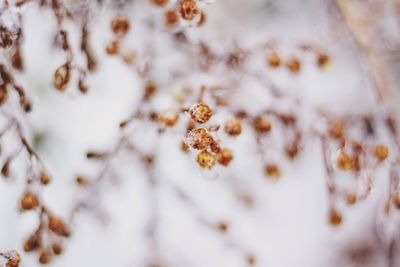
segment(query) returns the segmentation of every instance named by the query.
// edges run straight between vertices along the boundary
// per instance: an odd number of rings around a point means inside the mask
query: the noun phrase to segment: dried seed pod
[[[177,26],[179,21],[179,17],[175,10],[170,10],[165,13],[164,18],[166,26],[170,27],[172,28]]]
[[[113,33],[120,37],[124,36],[128,33],[130,28],[130,24],[129,20],[125,17],[120,16],[115,18],[111,21],[111,28]]]
[[[200,152],[199,152],[196,158],[196,160],[198,164],[201,168],[210,169],[212,169],[216,163],[216,156],[213,154],[205,150],[204,150]]]
[[[217,155],[217,159],[218,163],[224,166],[228,166],[233,159],[233,155],[231,150],[229,149],[222,149]]]
[[[181,0],[179,9],[181,17],[185,20],[193,20],[195,16],[199,13],[197,5],[195,1],[193,0]]]
[[[329,219],[328,217],[329,223],[333,226],[337,226],[341,224],[342,222],[342,214],[335,209],[331,209],[330,213],[329,214]]]
[[[252,122],[253,127],[258,134],[263,134],[267,133],[271,130],[272,126],[270,121],[263,116],[258,116],[254,118],[253,123]]]
[[[174,111],[169,111],[161,114],[160,115],[158,118],[158,121],[166,127],[173,127],[178,123],[179,119],[179,113],[178,113]]]
[[[291,59],[287,64],[287,68],[293,73],[296,74],[300,72],[301,68],[301,64],[299,60],[300,59],[295,58]]]
[[[48,226],[49,230],[50,230],[57,234],[58,235],[66,237],[68,237],[70,233],[68,228],[62,219],[58,217],[52,216],[49,217]]]
[[[379,162],[383,161],[387,158],[389,154],[389,150],[387,146],[383,145],[379,145],[374,148],[374,155]]]
[[[339,169],[343,171],[350,171],[355,169],[356,161],[354,156],[341,152],[343,153],[340,153],[337,159],[336,164]]]
[[[89,89],[87,84],[86,83],[82,77],[80,80],[79,78],[78,84],[78,88],[81,93],[85,94],[87,93]]]
[[[69,62],[68,62],[64,64],[57,69],[54,74],[54,86],[57,90],[61,91],[65,91],[65,90],[67,87],[70,80],[70,75],[71,67]]]
[[[267,64],[272,68],[278,68],[281,64],[281,60],[278,54],[274,52],[275,53],[270,54],[267,58]]]
[[[39,200],[37,196],[33,193],[29,191],[26,191],[23,195],[20,201],[20,207],[22,211],[32,210],[38,207],[39,205]]]
[[[44,250],[40,252],[38,260],[40,264],[44,264],[44,265],[49,263],[50,262],[52,257],[51,252],[47,250]]]
[[[11,47],[13,45],[16,38],[16,34],[14,34],[14,33],[3,26],[0,26],[0,48],[6,49]]]
[[[236,136],[240,135],[242,131],[241,120],[237,118],[234,118],[226,123],[224,129],[227,134],[231,136]]]
[[[272,178],[277,179],[281,177],[281,173],[279,168],[278,165],[274,164],[267,164],[264,170],[266,175]]]
[[[42,241],[40,235],[36,234],[31,235],[24,243],[23,248],[25,252],[30,252],[38,249],[41,248],[42,244]]]
[[[212,109],[207,105],[203,103],[200,102],[195,104],[189,109],[189,113],[193,121],[203,124],[210,120],[211,116],[212,118],[213,113]]]
[[[201,150],[205,149],[212,144],[213,140],[213,139],[207,130],[203,128],[197,128],[190,131],[187,136],[187,142],[190,147],[195,148],[193,149]]]

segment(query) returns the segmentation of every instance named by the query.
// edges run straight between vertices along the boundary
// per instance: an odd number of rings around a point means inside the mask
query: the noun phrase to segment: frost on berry
[[[193,20],[195,17],[199,12],[196,1],[194,0],[181,0],[179,9],[181,17],[185,20]]]
[[[16,267],[20,266],[21,259],[20,254],[16,251],[9,251],[5,253],[1,253],[1,257],[2,256],[6,259],[6,263],[5,267]]]
[[[301,63],[298,58],[293,58],[286,64],[288,65],[286,65],[290,72],[295,73],[293,74],[298,74],[300,72],[301,68]]]
[[[187,134],[187,144],[194,149],[198,150],[202,150],[207,148],[208,147],[213,143],[213,139],[207,130],[203,128],[196,128],[192,130]]]
[[[212,118],[213,113],[212,109],[207,105],[203,103],[200,102],[195,104],[189,109],[189,113],[193,121],[203,124],[210,120],[211,116]]]
[[[204,151],[199,152],[196,157],[196,161],[201,168],[208,169],[212,169],[216,163],[217,159],[215,155],[211,153],[206,150],[202,150]]]

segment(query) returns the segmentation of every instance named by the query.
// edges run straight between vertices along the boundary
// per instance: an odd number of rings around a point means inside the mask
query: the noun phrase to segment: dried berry
[[[267,58],[267,64],[272,68],[278,68],[281,64],[281,60],[278,54],[277,53],[274,53],[270,54]]]
[[[56,243],[52,245],[52,250],[55,255],[60,255],[62,253],[63,249],[62,245],[60,243]]]
[[[270,177],[276,179],[277,179],[281,177],[281,173],[279,167],[275,164],[267,164],[265,167],[265,174]]]
[[[231,150],[229,149],[222,149],[217,155],[217,159],[218,163],[224,166],[228,166],[233,159],[233,155]]]
[[[321,53],[319,55],[318,53],[317,60],[317,64],[319,68],[324,68],[329,64],[330,60],[329,56],[327,54]]]
[[[332,209],[329,214],[329,219],[328,219],[330,224],[334,226],[337,226],[341,224],[342,222],[342,214],[336,210],[334,209]]]
[[[125,17],[120,16],[115,18],[111,21],[111,26],[112,32],[118,36],[125,36],[128,32],[130,28],[130,24],[128,19]]]
[[[217,224],[217,228],[220,232],[224,233],[228,231],[229,227],[228,223],[224,222],[220,222]]]
[[[242,131],[241,120],[237,118],[234,118],[226,123],[224,128],[225,132],[229,135],[234,136],[240,135]]]
[[[356,161],[354,156],[341,152],[339,155],[336,162],[338,168],[343,171],[349,171],[354,170],[354,169],[356,165]]]
[[[263,134],[268,133],[271,129],[272,127],[270,121],[263,116],[258,116],[254,118],[253,123],[253,127],[256,131],[259,134]]]
[[[172,28],[173,27],[177,26],[177,25],[179,21],[179,17],[177,13],[175,11],[171,10],[165,13],[165,23],[167,26]]]
[[[42,250],[40,254],[38,259],[39,263],[44,264],[44,265],[49,263],[51,259],[51,253],[47,250]]]
[[[24,243],[24,244],[23,248],[25,252],[30,252],[39,249],[42,245],[42,241],[39,235],[37,234],[32,234]]]
[[[207,105],[203,103],[200,102],[195,104],[189,109],[189,113],[191,116],[192,120],[198,123],[206,123],[210,119],[213,114],[213,112],[211,108]]]
[[[39,206],[39,202],[38,197],[33,193],[28,191],[24,193],[20,201],[20,206],[21,210],[25,211],[34,209],[38,207]]]
[[[204,150],[200,152],[199,153],[196,158],[197,163],[198,163],[201,168],[210,169],[212,169],[216,163],[216,156],[213,154],[205,150]]]
[[[296,58],[291,59],[287,64],[287,67],[291,72],[295,74],[299,73],[301,69],[301,65],[300,61]]]
[[[379,145],[374,148],[374,154],[377,160],[379,161],[383,161],[387,158],[389,154],[389,150],[387,146],[383,145]]]
[[[49,184],[51,180],[50,176],[45,173],[46,172],[41,172],[39,176],[39,181],[40,179],[41,184],[45,185]]]
[[[195,149],[200,150],[201,150],[205,149],[212,144],[213,140],[213,139],[207,130],[203,128],[197,128],[190,131],[187,136],[189,146],[190,146]]]
[[[331,123],[331,125],[329,127],[328,133],[331,138],[336,139],[343,139],[344,137],[344,128],[343,124],[339,121],[338,121]]]
[[[113,41],[108,45],[107,45],[106,49],[106,53],[109,55],[115,55],[119,53],[120,46],[119,41],[115,40]]]

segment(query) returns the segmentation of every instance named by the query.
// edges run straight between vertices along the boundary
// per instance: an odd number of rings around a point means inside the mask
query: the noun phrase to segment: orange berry
[[[342,152],[339,155],[336,162],[338,168],[343,171],[350,171],[355,169],[356,163],[356,158],[353,156]]]
[[[389,150],[387,146],[383,145],[379,145],[374,148],[374,154],[378,161],[383,161],[387,158],[389,154]]]
[[[217,159],[218,163],[224,166],[228,166],[233,159],[233,155],[231,150],[229,149],[222,149],[217,155]]]
[[[33,193],[28,191],[26,192],[25,192],[20,201],[20,207],[22,211],[31,210],[36,208],[39,206],[39,202],[38,197]]]
[[[334,226],[337,226],[341,224],[342,222],[342,214],[337,211],[338,210],[332,209],[329,214],[329,223]]]
[[[128,19],[125,17],[120,17],[122,16],[114,18],[111,22],[111,28],[113,33],[119,36],[123,36],[127,34],[130,28],[130,24]]]

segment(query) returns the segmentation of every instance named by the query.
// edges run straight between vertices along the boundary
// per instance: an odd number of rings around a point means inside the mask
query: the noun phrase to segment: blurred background
[[[398,97],[400,2],[395,0],[338,0],[334,1],[302,0],[230,0],[200,1],[198,5],[207,17],[204,25],[198,27],[182,20],[173,28],[165,26],[164,12],[180,2],[172,1],[161,7],[148,0],[122,1],[83,1],[65,0],[61,3],[74,14],[73,19],[62,22],[62,27],[68,32],[75,65],[84,66],[86,60],[80,51],[81,26],[84,20],[90,33],[90,48],[97,61],[96,69],[85,76],[89,91],[84,95],[75,87],[80,73],[75,71],[66,90],[62,93],[53,87],[54,71],[68,59],[64,50],[53,47],[58,25],[51,8],[39,7],[38,1],[29,1],[18,9],[13,7],[1,13],[0,22],[11,26],[21,19],[23,35],[20,47],[24,60],[24,72],[15,72],[14,78],[23,86],[32,104],[32,112],[25,113],[19,109],[17,95],[11,95],[2,112],[17,118],[27,138],[44,163],[52,180],[48,186],[36,190],[52,212],[65,219],[71,229],[71,237],[62,240],[63,253],[49,262],[48,266],[189,267],[238,266],[306,267],[399,266],[399,252],[389,241],[397,234],[398,218],[382,218],[382,212],[388,192],[389,164],[383,163],[374,174],[375,183],[368,197],[351,207],[338,203],[343,219],[337,227],[328,222],[330,207],[321,143],[313,134],[313,129],[323,128],[319,113],[328,113],[341,118],[384,113],[389,110],[398,118]],[[180,150],[188,116],[182,113],[178,126],[162,131],[147,119],[132,122],[128,129],[120,129],[119,124],[131,116],[142,104],[143,89],[149,81],[158,85],[159,91],[147,108],[160,113],[187,107],[196,102],[201,86],[219,86],[228,91],[230,109],[217,106],[207,95],[204,100],[214,109],[211,124],[221,125],[239,109],[255,115],[265,109],[274,109],[297,115],[304,136],[300,156],[292,161],[286,160],[279,149],[287,137],[283,127],[277,127],[265,144],[267,158],[280,164],[281,176],[278,180],[265,177],[262,158],[250,126],[243,124],[240,136],[232,138],[223,134],[217,135],[223,145],[233,150],[234,158],[231,164],[211,172],[198,167],[193,153],[185,154]],[[19,212],[19,201],[26,187],[27,155],[21,154],[12,165],[11,176],[0,181],[0,251],[15,249],[21,254],[21,266],[39,266],[37,253],[24,253],[23,242],[36,229],[40,219],[36,212]],[[237,63],[245,55],[245,67],[228,69],[217,62],[212,68],[199,68],[200,57],[197,49],[199,44],[205,44],[212,53],[222,58],[235,54]],[[146,155],[158,155],[150,168],[128,148],[120,149],[107,161],[86,159],[88,151],[112,152],[126,136]],[[106,48],[115,37],[110,28],[110,22],[117,16],[123,16],[131,22],[129,32],[120,39],[120,53],[116,56],[106,52]],[[269,67],[265,58],[275,51],[282,61],[298,58],[301,64],[298,71]],[[19,147],[14,132],[1,137],[2,156]],[[328,55],[330,61],[322,68],[318,67],[313,50]],[[346,185],[351,177],[347,174],[337,174],[337,183]],[[388,135],[381,134],[377,143],[388,142]],[[0,118],[2,127],[8,124],[7,117]],[[93,187],[89,184],[104,175]],[[52,238],[47,236],[44,243]]]

